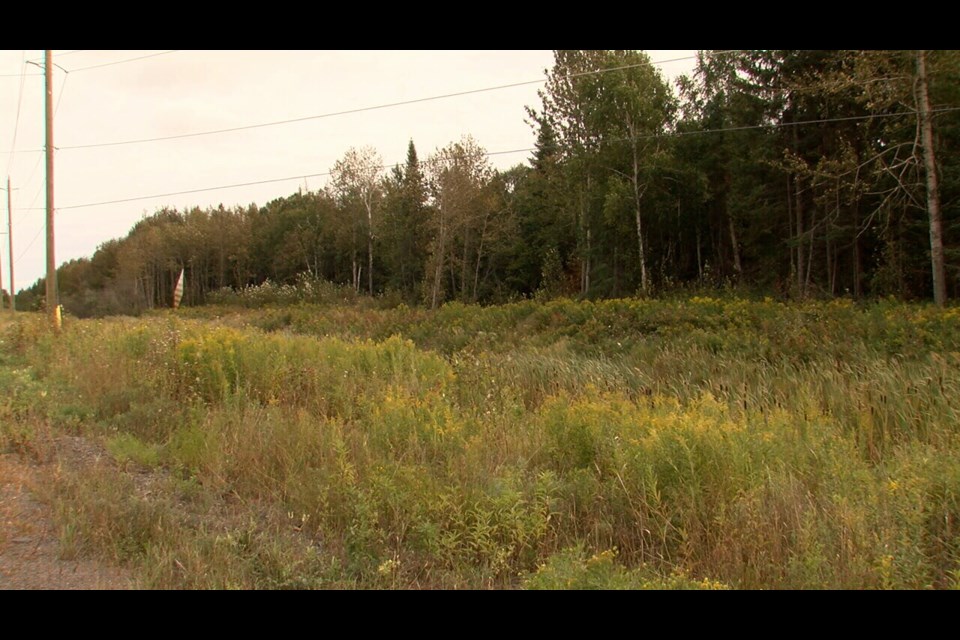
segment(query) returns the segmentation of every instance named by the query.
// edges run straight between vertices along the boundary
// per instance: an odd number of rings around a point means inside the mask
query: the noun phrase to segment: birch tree
[[[359,262],[359,235],[366,235],[367,245],[367,271],[368,289],[371,296],[374,292],[373,272],[375,227],[374,216],[381,193],[381,184],[382,160],[378,152],[371,147],[362,147],[361,149],[351,148],[347,151],[342,159],[337,161],[331,170],[331,181],[338,203],[347,214],[351,222],[351,258],[354,288],[359,292],[362,268]]]

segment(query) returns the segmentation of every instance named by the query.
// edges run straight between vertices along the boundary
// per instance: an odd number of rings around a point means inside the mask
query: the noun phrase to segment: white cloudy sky
[[[538,105],[538,83],[266,127],[153,142],[84,148],[71,147],[180,135],[301,118],[542,79],[553,59],[551,51],[178,51],[83,50],[54,52],[54,100],[57,105],[54,136],[55,159],[56,263],[91,255],[102,242],[125,235],[136,221],[162,207],[261,205],[305,186],[312,191],[325,185],[326,177],[297,177],[327,172],[349,147],[374,146],[386,165],[404,161],[408,140],[413,139],[421,158],[469,133],[490,153],[531,148],[535,137],[525,121],[524,105]],[[45,273],[43,83],[42,68],[24,61],[43,62],[43,50],[0,50],[0,182],[9,174],[12,186],[16,290],[31,285]],[[668,80],[693,68],[693,50],[647,51]],[[83,205],[289,177],[283,181],[90,206]],[[528,159],[529,152],[491,155],[493,165],[503,169]],[[9,288],[7,236],[0,236],[3,288]],[[2,231],[6,231],[6,210],[1,208]]]

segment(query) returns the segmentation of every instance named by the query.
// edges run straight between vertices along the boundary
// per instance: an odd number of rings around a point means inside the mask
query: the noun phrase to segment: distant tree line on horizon
[[[496,171],[477,142],[468,135],[421,160],[411,140],[405,165],[384,171],[376,149],[349,149],[333,168],[324,190],[293,193],[262,206],[159,211],[137,223],[126,237],[105,242],[92,257],[64,263],[57,272],[61,301],[68,312],[82,316],[127,313],[169,306],[176,277],[185,269],[185,305],[203,304],[214,291],[271,283],[291,283],[303,274],[375,295],[389,292],[412,304],[436,306],[448,301],[495,303],[534,295],[600,298],[654,294],[682,287],[736,286],[783,297],[874,296],[945,300],[960,295],[960,111],[960,56],[957,51],[772,50],[699,53],[695,72],[680,79],[675,93],[641,51],[557,51],[538,105],[526,111],[538,139],[530,162]],[[16,299],[20,309],[42,306],[43,278]],[[922,116],[927,95],[932,115],[926,122]]]

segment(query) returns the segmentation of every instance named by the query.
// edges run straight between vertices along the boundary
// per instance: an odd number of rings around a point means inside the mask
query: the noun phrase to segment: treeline
[[[960,58],[957,51],[765,51],[701,51],[695,71],[672,91],[644,53],[633,51],[557,51],[538,105],[526,109],[538,141],[529,162],[504,171],[494,170],[485,151],[469,135],[420,160],[412,140],[405,164],[387,171],[373,148],[351,149],[332,167],[329,185],[317,192],[299,192],[258,207],[159,211],[136,225],[124,239],[108,241],[90,258],[65,263],[58,271],[61,302],[76,315],[127,313],[170,304],[175,278],[185,269],[185,304],[202,304],[213,291],[271,283],[290,283],[305,274],[375,295],[390,292],[409,302],[437,306],[445,301],[496,302],[539,294],[597,298],[654,293],[684,286],[739,286],[788,297],[895,295],[904,298],[956,298],[960,284],[960,112]],[[42,304],[43,280],[17,297],[19,309]]]

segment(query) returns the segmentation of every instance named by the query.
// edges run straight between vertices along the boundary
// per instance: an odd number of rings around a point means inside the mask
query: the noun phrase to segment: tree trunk
[[[368,227],[368,281],[369,295],[372,297],[374,293],[373,286],[373,240],[372,213],[372,203],[367,203],[366,207],[367,211]]]
[[[832,245],[830,240],[831,226],[829,218],[825,223],[824,244],[825,242],[825,263],[828,287],[832,297],[834,294],[833,288],[834,278],[833,258],[832,251]]]
[[[799,184],[795,184],[794,193],[796,200],[795,212],[796,214],[797,260],[797,284],[799,292],[801,298],[805,297],[805,290],[804,279],[805,271],[803,242],[804,236],[803,211],[801,191]],[[799,178],[795,179],[799,182]]]
[[[352,226],[351,239],[351,264],[352,282],[355,292],[359,292],[360,285],[359,274],[360,274],[359,267],[357,260],[357,250],[356,227],[355,222]]]
[[[463,246],[463,255],[461,265],[460,285],[461,289],[460,295],[461,301],[466,303],[468,298],[468,292],[467,279],[469,259],[470,222],[468,219],[464,225]]]
[[[927,202],[928,207],[934,301],[939,306],[944,306],[946,301],[946,287],[939,189],[933,137],[932,122],[926,71],[926,55],[924,50],[919,50],[917,55],[919,114],[921,126],[926,178]]]
[[[805,293],[809,291],[813,258],[816,223],[816,205],[812,209],[810,225],[809,254],[808,254],[806,264],[806,271],[804,289]]]
[[[587,254],[583,269],[583,295],[588,295],[590,292],[590,253],[592,250],[590,246],[590,228],[588,224],[587,229]]]
[[[699,282],[702,283],[703,281],[703,270],[701,252],[701,233],[700,228],[701,227],[697,226],[696,231],[696,252],[697,256],[698,276]]]
[[[728,213],[727,218],[728,218],[729,232],[733,256],[735,274],[739,278],[741,274],[742,270],[739,247],[733,216]]]
[[[438,249],[435,255],[436,265],[433,285],[432,289],[431,308],[435,309],[437,305],[441,281],[444,259],[445,243],[444,204],[442,200],[439,209],[440,221],[438,239]]]
[[[859,216],[859,202],[856,201],[853,208],[854,219],[853,230],[854,234],[853,247],[853,272],[854,298],[859,299],[861,294],[860,287],[860,269]]]
[[[587,201],[590,188],[590,176],[588,171],[586,178],[586,190],[581,189],[580,194],[580,211],[578,219],[578,247],[580,255],[581,279],[581,295],[587,295],[589,291],[590,253],[590,234],[589,223],[587,219],[587,214],[588,210]]]
[[[791,193],[791,179],[788,175],[786,182],[786,198],[788,226],[788,238],[792,239],[794,237],[793,232],[794,223],[793,212],[793,197]],[[790,261],[790,279],[792,280],[797,271],[795,255],[796,253],[794,247],[788,244]]]
[[[646,267],[644,244],[641,226],[641,215],[638,199],[636,210],[636,223],[639,251],[639,258],[641,270],[641,289],[644,294],[648,293],[648,277]]]
[[[478,248],[474,277],[472,297],[472,302],[477,302],[478,296],[479,276],[484,242],[485,240],[485,236],[489,221],[489,215],[485,213],[483,225],[481,231],[480,240]]]
[[[648,293],[648,277],[646,268],[645,251],[642,229],[641,218],[641,201],[643,194],[639,184],[639,161],[635,130],[627,112],[627,124],[632,143],[632,156],[633,166],[632,181],[635,209],[635,217],[638,243],[641,278],[641,289],[645,295]]]

